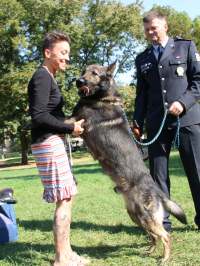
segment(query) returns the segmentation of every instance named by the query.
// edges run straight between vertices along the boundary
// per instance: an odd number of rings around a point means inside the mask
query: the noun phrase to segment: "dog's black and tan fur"
[[[113,181],[116,185],[114,189],[116,193],[122,193],[124,197],[128,213],[133,222],[147,231],[151,239],[151,246],[146,253],[153,253],[160,239],[164,246],[164,251],[163,258],[157,263],[169,262],[170,256],[170,234],[164,230],[162,225],[164,213],[164,208],[181,222],[186,224],[186,218],[184,213],[180,206],[168,198],[155,184],[139,153],[134,141],[131,135],[129,127],[120,105],[122,98],[117,89],[113,76],[116,66],[116,62],[107,67],[104,67],[96,64],[88,66],[82,73],[82,77],[77,80],[77,86],[79,89],[80,100],[76,106],[70,119],[65,121],[65,123],[74,122],[84,118],[86,120],[83,124],[84,132],[81,136],[94,158],[98,160],[107,174]]]
[[[170,254],[170,234],[165,231],[162,225],[164,212],[164,208],[181,222],[186,224],[186,218],[184,213],[180,206],[168,198],[155,184],[138,151],[134,141],[131,135],[129,127],[121,109],[120,104],[122,98],[117,89],[113,76],[116,66],[116,62],[107,67],[104,67],[96,64],[88,66],[82,73],[82,77],[77,80],[77,86],[79,89],[79,95],[81,98],[75,107],[71,118],[76,120],[85,119],[83,126],[85,131],[81,136],[94,158],[98,160],[109,177],[113,180],[116,185],[114,189],[116,193],[122,193],[124,197],[128,213],[132,221],[147,231],[151,239],[151,246],[147,253],[153,253],[160,239],[164,246],[164,256],[158,263],[169,262]]]

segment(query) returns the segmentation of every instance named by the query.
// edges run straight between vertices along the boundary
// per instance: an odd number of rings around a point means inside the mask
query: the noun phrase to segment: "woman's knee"
[[[68,198],[61,200],[57,202],[56,201],[56,206],[57,208],[61,206],[69,208],[71,208],[72,204],[72,201],[73,197],[69,197],[71,198]]]

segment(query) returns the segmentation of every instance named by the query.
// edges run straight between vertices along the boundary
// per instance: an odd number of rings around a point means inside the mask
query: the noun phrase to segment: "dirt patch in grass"
[[[37,167],[35,161],[33,160],[29,160],[27,165],[22,165],[20,162],[6,163],[7,162],[3,160],[1,161],[0,162],[0,171],[5,170],[13,170],[24,169]],[[73,157],[73,163],[78,162],[82,162],[87,161],[92,159],[92,156],[89,154],[85,155],[78,155],[78,156],[76,155],[74,159]]]
[[[28,163],[28,165],[23,165],[20,163],[12,163],[6,164],[1,162],[0,165],[0,171],[5,170],[9,170],[13,169],[14,170],[19,169],[23,169],[36,167],[35,161],[34,160],[30,160]]]

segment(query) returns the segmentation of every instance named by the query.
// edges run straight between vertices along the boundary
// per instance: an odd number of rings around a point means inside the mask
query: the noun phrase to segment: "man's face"
[[[157,18],[154,18],[152,21],[148,22],[144,22],[144,27],[146,36],[148,41],[149,41],[156,45],[161,45],[165,40],[167,36],[166,34],[168,27],[167,23],[164,21]]]

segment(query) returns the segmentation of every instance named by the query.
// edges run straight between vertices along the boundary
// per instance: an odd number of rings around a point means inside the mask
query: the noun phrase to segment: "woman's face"
[[[68,42],[66,41],[57,41],[53,48],[51,50],[47,49],[45,50],[45,54],[48,59],[49,57],[49,61],[48,61],[51,65],[53,69],[56,73],[57,70],[65,70],[66,65],[69,60],[70,46]]]

